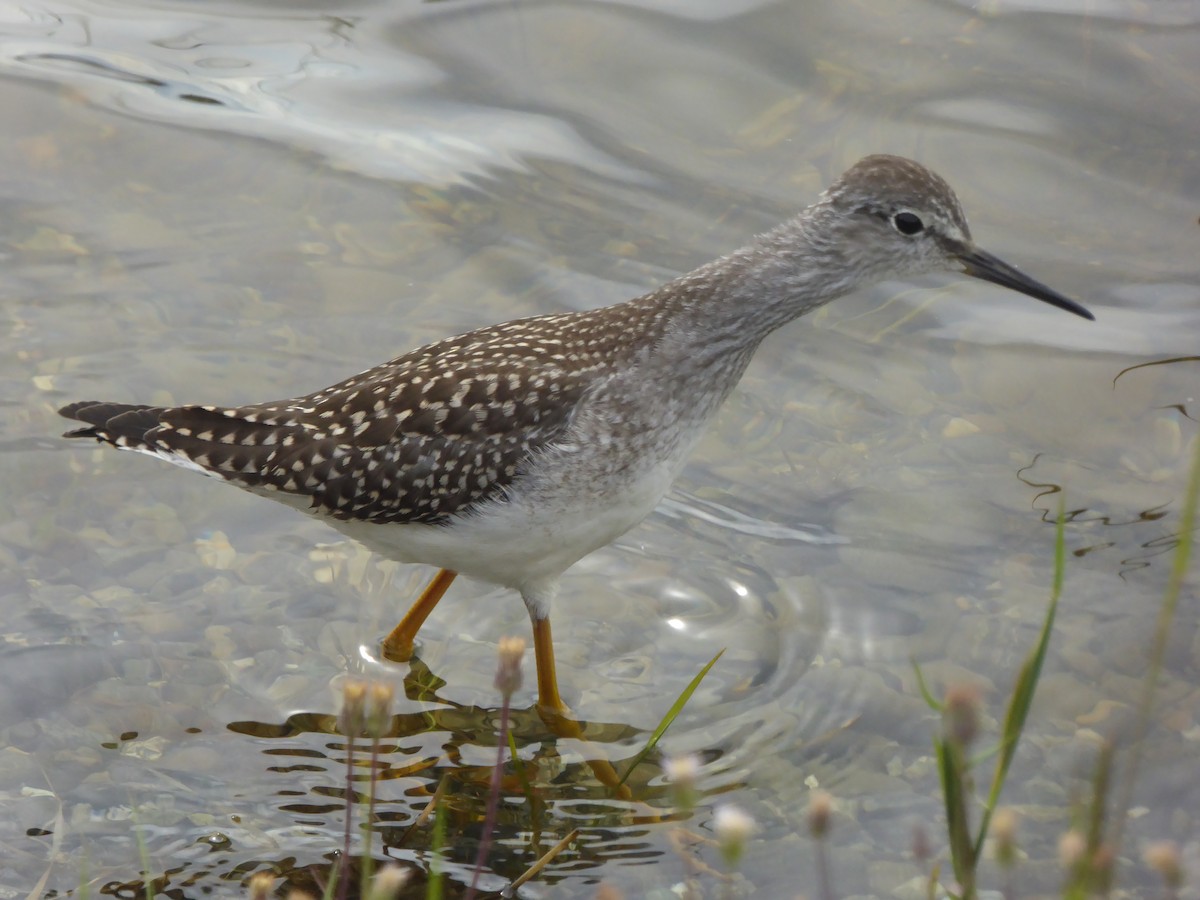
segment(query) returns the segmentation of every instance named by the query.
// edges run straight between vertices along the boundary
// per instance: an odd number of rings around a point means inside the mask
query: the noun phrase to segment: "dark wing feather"
[[[145,433],[158,425],[159,415],[165,410],[161,407],[96,401],[79,401],[63,407],[58,412],[64,417],[85,423],[90,427],[77,429],[65,433],[63,437],[76,438],[90,437],[124,449],[148,449],[145,445]]]
[[[60,412],[91,426],[69,433],[155,454],[202,470],[243,487],[312,497],[313,510],[339,518],[377,522],[436,523],[502,494],[519,474],[523,462],[565,434],[579,401],[613,361],[612,341],[589,337],[586,314],[519,320],[448,339],[414,351],[313,394],[289,400],[234,408],[199,406],[164,408],[103,403],[72,404]],[[554,319],[571,324],[572,334],[557,335]]]

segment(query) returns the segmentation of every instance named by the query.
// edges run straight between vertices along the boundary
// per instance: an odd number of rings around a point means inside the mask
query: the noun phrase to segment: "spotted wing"
[[[170,408],[86,402],[65,407],[61,412],[90,426],[68,433],[151,454],[253,490],[311,497],[313,510],[339,518],[377,522],[434,523],[503,493],[519,474],[525,461],[564,434],[578,403],[603,366],[603,347],[589,360],[574,353],[567,365],[560,340],[523,334],[517,322],[443,341],[408,354],[303,398],[241,407],[189,406]]]

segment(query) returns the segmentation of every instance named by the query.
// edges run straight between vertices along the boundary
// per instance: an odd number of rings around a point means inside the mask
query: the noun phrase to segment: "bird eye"
[[[892,219],[893,224],[900,233],[909,236],[914,235],[920,232],[924,229],[924,223],[916,214],[907,211],[897,213]]]

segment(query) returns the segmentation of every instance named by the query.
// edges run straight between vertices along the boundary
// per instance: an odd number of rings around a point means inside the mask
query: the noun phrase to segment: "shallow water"
[[[977,282],[942,278],[885,286],[842,300],[771,337],[659,512],[566,576],[554,619],[561,679],[570,705],[592,724],[587,741],[552,738],[517,694],[516,740],[537,784],[538,804],[505,803],[488,888],[497,889],[576,825],[582,835],[522,896],[592,897],[601,879],[636,897],[664,892],[684,877],[655,757],[636,773],[637,803],[612,799],[584,761],[628,763],[688,680],[722,647],[724,654],[662,745],[702,756],[704,796],[687,827],[708,834],[715,804],[737,802],[761,825],[740,871],[761,897],[816,893],[803,810],[815,785],[838,798],[830,851],[838,895],[904,895],[926,870],[910,856],[912,826],[926,824],[939,850],[932,717],[921,700],[909,660],[918,659],[935,691],[966,682],[983,691],[989,738],[1020,660],[1035,640],[1051,582],[1055,509],[1067,505],[1068,577],[1041,692],[1005,798],[1022,813],[1021,896],[1055,889],[1054,847],[1088,778],[1102,736],[1129,734],[1178,527],[1179,500],[1196,437],[1200,186],[1193,161],[1200,102],[1193,57],[1200,16],[1193,4],[1055,4],[644,2],[633,4],[470,2],[278,8],[254,3],[28,4],[0,9],[0,103],[6,111],[0,281],[7,322],[1,350],[2,636],[0,889],[19,896],[136,884],[143,866],[172,895],[241,894],[240,879],[259,868],[322,873],[341,844],[346,744],[335,732],[336,688],[347,672],[392,680],[403,690],[382,764],[377,850],[425,870],[429,834],[407,829],[444,773],[454,781],[452,879],[468,879],[499,704],[492,683],[497,638],[529,629],[521,603],[502,591],[459,581],[422,633],[420,667],[378,664],[373,648],[429,572],[382,562],[295,512],[136,456],[62,442],[56,408],[72,399],[238,403],[303,393],[431,339],[509,317],[601,305],[636,294],[725,251],[808,203],[830,179],[866,152],[895,152],[925,161],[955,184],[981,244],[1091,307],[1095,324]],[[1172,837],[1197,861],[1195,579],[1185,586],[1130,821],[1120,883],[1149,894],[1155,882],[1139,861],[1144,841]]]

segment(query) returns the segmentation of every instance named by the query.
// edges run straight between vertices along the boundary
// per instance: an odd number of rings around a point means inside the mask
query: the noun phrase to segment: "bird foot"
[[[381,645],[381,656],[388,661],[401,663],[410,661],[414,654],[414,643],[410,641],[397,641],[389,639],[384,640]]]
[[[539,701],[535,707],[538,715],[552,732],[561,737],[582,737],[582,725],[574,716],[571,710],[561,700],[556,704],[550,704]]]

